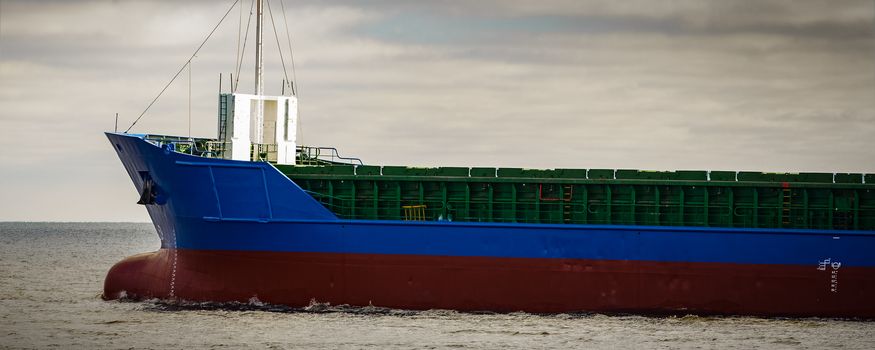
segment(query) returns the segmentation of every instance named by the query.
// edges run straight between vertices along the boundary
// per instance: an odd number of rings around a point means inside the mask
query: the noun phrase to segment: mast
[[[263,12],[263,0],[256,0],[257,11],[256,30],[256,53],[255,74],[255,95],[263,95],[263,41],[262,36]]]
[[[257,9],[256,32],[256,42],[255,83],[255,94],[257,99],[255,116],[253,142],[258,143],[265,143],[263,139],[264,107],[264,103],[262,97],[264,95],[263,70],[263,0],[255,0]]]
[[[255,9],[256,19],[255,32],[255,89],[253,93],[244,93],[220,94],[219,111],[219,137],[223,143],[230,144],[221,156],[226,159],[245,161],[266,161],[278,164],[294,165],[296,161],[297,99],[293,96],[265,96],[263,43],[265,0],[252,0],[250,10]]]

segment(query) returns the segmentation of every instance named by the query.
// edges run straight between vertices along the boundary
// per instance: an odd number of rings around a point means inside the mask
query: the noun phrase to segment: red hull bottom
[[[263,302],[300,307],[315,301],[334,305],[373,306],[407,309],[450,309],[464,311],[485,310],[503,312],[522,311],[540,313],[576,312],[616,312],[646,314],[718,314],[803,317],[811,316],[875,318],[875,269],[843,267],[834,276],[831,270],[821,271],[816,266],[782,265],[763,265],[567,259],[498,258],[392,255],[173,250],[164,250],[133,256],[117,264],[109,271],[104,288],[104,298],[176,298],[193,301],[246,302],[254,297]]]

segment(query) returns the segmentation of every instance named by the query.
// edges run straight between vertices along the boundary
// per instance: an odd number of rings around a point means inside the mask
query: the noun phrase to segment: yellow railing
[[[426,205],[407,205],[402,207],[404,214],[404,221],[425,221],[425,213]]]

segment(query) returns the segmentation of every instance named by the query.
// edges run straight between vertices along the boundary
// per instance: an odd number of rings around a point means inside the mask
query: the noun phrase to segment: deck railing
[[[260,161],[265,162],[276,163],[278,158],[277,153],[277,144],[264,144],[252,143],[250,149],[250,159],[253,161]]]
[[[185,137],[181,136],[157,135],[146,135],[145,140],[158,146],[164,148],[168,147],[177,152],[201,157],[212,158],[223,158],[226,150],[230,148],[230,142],[221,142],[214,139]]]
[[[341,156],[336,148],[330,147],[306,146],[297,146],[296,165],[316,165],[339,164],[364,165],[361,159],[353,157],[345,157]]]
[[[227,153],[231,148],[231,143],[219,141],[215,139],[165,135],[146,135],[145,140],[160,147],[165,148],[169,147],[174,151],[201,157],[214,158],[229,158]],[[339,164],[364,165],[360,158],[341,156],[336,148],[330,147],[296,146],[296,165],[322,165]],[[266,144],[252,143],[250,147],[250,160],[255,161],[261,161],[273,163],[277,162],[278,157],[276,144]]]

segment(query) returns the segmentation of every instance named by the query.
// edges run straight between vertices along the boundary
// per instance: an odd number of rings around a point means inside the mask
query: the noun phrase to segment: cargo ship
[[[105,280],[103,298],[163,299],[221,302],[259,302],[297,307],[318,303],[410,309],[551,313],[574,312],[875,318],[875,173],[765,173],[741,171],[646,171],[622,169],[549,169],[379,166],[342,156],[334,148],[297,145],[297,96],[264,96],[260,58],[256,62],[256,94],[219,93],[216,139],[113,132],[105,133],[131,179],[161,241],[160,250],[126,258],[111,268]],[[256,57],[260,57],[261,0],[258,5]]]

